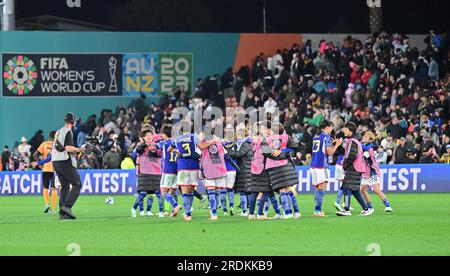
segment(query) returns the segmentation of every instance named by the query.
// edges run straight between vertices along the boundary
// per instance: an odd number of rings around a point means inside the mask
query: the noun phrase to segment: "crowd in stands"
[[[222,76],[216,75],[197,80],[193,97],[183,88],[174,90],[172,94],[162,97],[159,102],[147,105],[145,95],[139,98],[126,107],[118,107],[115,111],[103,110],[99,117],[92,115],[85,121],[80,121],[74,132],[75,140],[80,147],[87,136],[100,136],[101,142],[98,146],[106,153],[100,158],[92,153],[80,158],[79,167],[85,169],[129,169],[134,167],[131,152],[138,138],[141,125],[145,123],[151,124],[158,130],[163,124],[171,122],[173,108],[183,106],[193,109],[195,99],[202,100],[204,108],[214,106],[222,108],[231,107],[278,109],[282,112],[281,120],[289,134],[301,143],[295,155],[297,165],[308,165],[311,160],[312,139],[322,120],[331,120],[337,133],[348,120],[358,124],[360,132],[371,130],[377,135],[377,159],[381,164],[428,163],[450,163],[450,38],[448,34],[438,34],[432,31],[425,40],[423,49],[412,48],[406,35],[382,33],[370,36],[364,42],[347,36],[342,46],[323,40],[317,50],[313,48],[310,40],[303,45],[295,45],[290,49],[279,50],[272,57],[262,53],[254,58],[254,63],[234,73],[230,67]],[[23,136],[20,144],[15,146],[11,153],[6,146],[2,156],[3,169],[8,162],[14,170],[30,170],[30,156],[44,139],[43,132],[39,131],[29,141]]]

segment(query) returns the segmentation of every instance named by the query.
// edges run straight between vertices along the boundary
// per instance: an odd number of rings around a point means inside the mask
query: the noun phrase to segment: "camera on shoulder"
[[[97,136],[87,136],[85,139],[85,145],[86,149],[85,154],[88,155],[92,154],[93,153],[97,156],[102,156],[103,154],[103,152],[97,148],[97,144],[98,146],[100,143],[100,138]]]

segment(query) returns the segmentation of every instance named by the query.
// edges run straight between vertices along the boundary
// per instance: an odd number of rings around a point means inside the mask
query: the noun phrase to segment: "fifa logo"
[[[81,8],[81,0],[67,0],[67,6],[70,8]]]

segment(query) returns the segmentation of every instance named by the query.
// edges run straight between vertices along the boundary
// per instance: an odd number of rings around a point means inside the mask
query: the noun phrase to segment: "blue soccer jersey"
[[[178,171],[191,170],[199,170],[199,159],[200,155],[199,155],[197,146],[200,142],[198,135],[194,134],[185,134],[180,136],[175,139],[173,144],[180,154],[177,159]]]
[[[232,157],[227,156],[225,159],[226,167],[227,171],[235,171],[237,170],[232,164],[233,161],[235,165],[236,163],[237,165],[237,160],[230,158]],[[228,152],[233,151],[237,151],[237,144],[235,143],[230,142],[226,142],[224,143],[223,144],[224,147]]]
[[[327,165],[327,150],[331,145],[331,140],[330,135],[325,133],[321,133],[320,135],[316,135],[313,139],[312,157],[311,168],[316,168],[321,169],[326,167]]]
[[[344,155],[340,154],[339,153],[338,158],[336,164],[337,165],[341,165],[342,167],[344,159]]]
[[[162,151],[162,173],[167,174],[176,174],[177,172],[177,161],[178,153],[175,151],[169,152],[168,149],[173,146],[173,141],[171,140],[167,140],[159,143],[158,146]]]

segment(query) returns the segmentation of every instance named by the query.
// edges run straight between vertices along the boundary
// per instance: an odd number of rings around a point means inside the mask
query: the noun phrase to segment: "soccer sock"
[[[161,193],[159,190],[155,192],[155,194],[158,200],[159,210],[159,212],[163,212],[164,210],[164,204],[163,199],[161,195]]]
[[[262,216],[264,215],[264,211],[265,207],[264,209],[265,204],[264,203],[268,202],[269,198],[269,194],[267,193],[263,193],[263,195],[261,199],[261,204],[259,206],[258,211],[258,215]]]
[[[323,201],[325,193],[323,190],[316,190],[315,193],[316,202],[315,211],[317,212],[321,212],[322,210]]]
[[[178,195],[175,193],[176,194],[172,195],[176,203],[177,202],[178,204]]]
[[[292,210],[289,207],[289,200],[287,194],[283,192],[283,193],[280,194],[280,198],[282,207],[284,211],[285,215],[289,215],[292,214]]]
[[[372,209],[373,207],[371,202],[368,202],[367,204],[367,208]]]
[[[359,191],[355,191],[357,192],[353,192],[353,195],[357,200],[363,210],[366,211],[368,210],[368,208],[365,201],[363,197]]]
[[[220,192],[220,200],[222,207],[223,211],[226,212],[227,212],[227,201],[226,196],[227,198],[227,193],[225,189],[221,189]]]
[[[187,194],[182,194],[182,200],[184,208],[185,214],[186,216],[190,217],[191,215],[189,204],[189,195]]]
[[[216,195],[216,191],[212,190],[209,190],[208,193],[210,209],[213,216],[217,216],[217,206]]]
[[[216,202],[217,206],[219,205],[220,201],[220,191],[218,190],[215,191]]]
[[[227,191],[229,203],[230,208],[234,208],[234,202],[235,194],[233,189],[228,189]]]
[[[133,206],[133,210],[134,208],[135,210],[140,206],[144,199],[146,195],[146,193],[139,193],[137,197],[136,198],[135,202]],[[140,210],[143,211],[143,208]]]
[[[189,203],[189,207],[191,211],[193,205],[194,199],[194,193],[192,192],[193,193],[189,193],[188,195]]]
[[[276,214],[279,215],[281,215],[281,211],[278,203],[276,195],[273,193],[272,192],[269,196],[270,201],[274,209]],[[268,213],[268,210],[267,211]]]
[[[153,204],[154,200],[154,199],[153,195],[150,195],[147,200],[147,212],[150,212],[152,209]]]
[[[54,210],[55,210],[56,205],[57,203],[58,195],[58,191],[55,189],[52,190],[51,205],[51,209]]]
[[[270,208],[270,196],[268,196],[266,200],[262,201],[263,203],[264,201],[264,213],[268,213]]]
[[[250,215],[254,215],[255,214],[255,210],[258,194],[259,193],[251,193],[250,195],[249,193],[248,199],[249,209],[249,213]],[[259,203],[259,200],[258,201]]]
[[[201,194],[196,190],[194,190],[194,194],[195,198],[200,199],[198,200],[203,200],[203,195]]]
[[[290,197],[292,204],[293,209],[295,213],[300,213],[300,210],[298,204],[297,199],[293,191],[290,191],[288,194],[289,198]]]
[[[49,189],[44,188],[43,193],[44,202],[47,207],[49,204],[50,199],[49,198]]]
[[[174,198],[170,193],[166,193],[164,196],[165,200],[171,204],[169,205],[173,206],[171,207],[174,208],[178,207],[178,203],[176,202]]]
[[[247,195],[246,193],[240,193],[240,199],[242,211],[243,213],[247,213],[248,200]]]
[[[343,195],[343,191],[340,189],[339,188],[336,200],[336,204],[337,202],[340,206],[341,202]]]
[[[386,208],[387,206],[387,208],[391,207],[390,203],[387,198],[386,198],[383,202]]]
[[[345,211],[349,212],[350,210],[351,202],[351,198],[352,192],[350,190],[346,189],[344,191],[343,189],[344,200],[345,208],[344,206]]]

